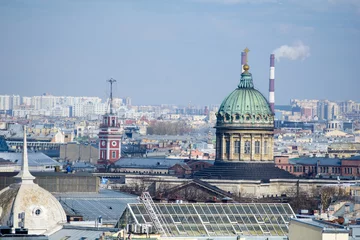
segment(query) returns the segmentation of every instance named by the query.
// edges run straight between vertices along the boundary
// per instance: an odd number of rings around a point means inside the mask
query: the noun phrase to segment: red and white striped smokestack
[[[270,56],[270,70],[269,87],[269,101],[272,112],[274,113],[275,95],[274,81],[275,79],[275,56],[276,55],[272,54]]]
[[[241,52],[241,73],[245,72],[244,71],[244,69],[243,68],[246,63],[246,53],[245,52]]]

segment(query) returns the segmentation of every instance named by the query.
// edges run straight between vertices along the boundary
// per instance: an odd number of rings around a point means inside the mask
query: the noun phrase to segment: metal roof
[[[118,160],[115,164],[115,166],[118,167],[145,168],[143,167],[150,168],[156,168],[163,169],[163,168],[167,169],[175,165],[176,164],[184,164],[185,160],[181,159],[177,159],[149,158],[126,158]]]
[[[154,209],[165,228],[169,230],[168,235],[176,237],[187,236],[210,236],[214,237],[243,235],[248,236],[284,236],[288,235],[288,224],[291,218],[296,218],[294,213],[289,204],[245,203],[155,203]],[[123,214],[119,221],[119,225],[130,224],[147,224],[154,225],[143,204],[128,204],[128,208]]]
[[[56,166],[62,166],[61,164],[41,152],[28,152],[28,160],[29,166],[49,166],[47,165]],[[22,153],[14,152],[0,152],[0,159],[3,159],[8,160],[17,164],[17,165],[21,165],[22,163]]]
[[[128,203],[138,203],[138,197],[134,195],[108,190],[100,190],[100,193],[92,193],[88,194],[84,193],[80,193],[76,194],[72,193],[54,194],[54,195],[59,201],[67,214],[72,215],[81,215],[85,221],[91,221],[96,219],[101,215],[104,221],[111,221],[116,222],[119,218],[126,208]]]
[[[63,229],[60,230],[49,236],[49,240],[55,240],[64,239],[69,240],[90,239],[98,239],[102,236],[103,232],[116,232],[116,230],[115,229],[107,228],[84,227],[72,226],[67,226],[65,225]]]
[[[337,158],[318,157],[301,157],[303,158],[299,158],[289,159],[289,163],[292,164],[310,165],[314,165],[318,163],[319,161],[319,165],[324,166],[341,166],[341,160]]]

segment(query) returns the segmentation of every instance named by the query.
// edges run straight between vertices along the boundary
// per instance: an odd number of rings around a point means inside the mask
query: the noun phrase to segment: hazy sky
[[[19,94],[23,96],[40,95],[47,92],[53,95],[98,96],[104,98],[109,91],[106,81],[111,77],[117,79],[114,96],[130,96],[135,104],[158,104],[163,103],[204,105],[209,104],[219,104],[238,84],[241,70],[240,55],[245,46],[250,49],[249,58],[250,71],[253,75],[255,87],[268,97],[269,55],[274,51],[280,59],[276,63],[275,83],[277,104],[287,104],[291,98],[309,98],[338,100],[349,99],[360,101],[359,87],[360,51],[360,0],[158,0],[71,0],[44,1],[36,0],[0,0],[0,94]]]

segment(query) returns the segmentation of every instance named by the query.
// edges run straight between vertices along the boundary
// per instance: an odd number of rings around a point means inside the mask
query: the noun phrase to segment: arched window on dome
[[[255,154],[260,154],[260,141],[255,141]]]
[[[246,154],[250,154],[251,150],[251,146],[250,141],[245,141],[244,149],[244,153]]]

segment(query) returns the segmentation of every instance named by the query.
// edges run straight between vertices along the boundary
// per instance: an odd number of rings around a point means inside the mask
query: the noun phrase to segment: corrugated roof
[[[61,164],[41,152],[29,152],[28,154],[28,158],[29,166],[43,166],[47,165],[56,166],[61,166]],[[22,153],[10,152],[0,152],[0,159],[8,160],[17,164],[17,165],[21,165],[22,163]]]
[[[59,201],[67,214],[72,215],[82,215],[85,221],[90,221],[94,220],[101,215],[104,221],[112,221],[116,222],[126,208],[128,203],[138,203],[138,197],[134,195],[108,190],[102,190],[98,193],[92,193],[88,194],[84,193],[73,194],[75,193],[68,194],[70,193],[53,194]]]

